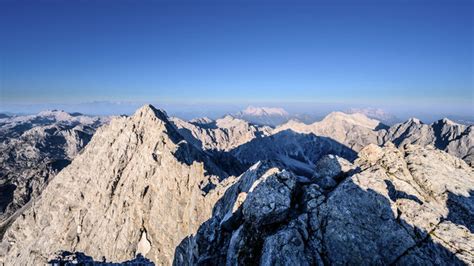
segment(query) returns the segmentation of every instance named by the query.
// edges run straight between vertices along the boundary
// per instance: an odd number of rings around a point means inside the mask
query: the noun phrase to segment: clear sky
[[[474,1],[451,0],[341,1],[175,1],[16,1],[0,0],[0,104],[75,103],[97,101],[156,101],[179,103],[206,102],[225,103],[266,102],[347,103],[377,105],[387,104],[437,106],[441,104],[472,110],[474,100],[473,65],[474,58],[473,23]]]

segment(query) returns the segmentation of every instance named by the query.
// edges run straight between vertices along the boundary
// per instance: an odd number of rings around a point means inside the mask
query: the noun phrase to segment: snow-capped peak
[[[289,115],[287,111],[282,108],[270,107],[258,107],[250,106],[241,112],[243,115],[256,116],[287,116]]]
[[[73,119],[73,116],[66,112],[61,110],[46,110],[48,111],[43,111],[39,113],[38,112],[38,116],[47,117],[52,117],[57,120],[60,121],[68,121]]]

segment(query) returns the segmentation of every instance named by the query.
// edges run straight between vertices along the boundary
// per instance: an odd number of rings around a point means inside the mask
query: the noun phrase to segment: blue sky
[[[472,109],[474,88],[473,77],[473,19],[474,1],[416,1],[401,0],[390,1],[141,1],[10,1],[0,0],[0,105],[64,103],[79,103],[97,101],[131,101],[141,102],[241,104],[263,102],[277,105],[281,103],[334,103],[379,106],[417,107],[420,103],[426,111],[435,110],[441,105],[453,107],[451,112],[469,113]]]

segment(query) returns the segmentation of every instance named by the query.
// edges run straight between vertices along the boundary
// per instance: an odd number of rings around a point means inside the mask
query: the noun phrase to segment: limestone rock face
[[[290,210],[291,204],[291,197],[297,181],[288,172],[284,171],[284,172],[274,174],[268,177],[259,179],[257,183],[254,183],[247,196],[244,202],[242,211],[244,219],[250,221],[253,226],[258,227],[269,224],[283,221],[287,216]]]
[[[321,121],[311,124],[307,124],[292,120],[275,128],[273,134],[286,130],[291,130],[300,133],[310,133],[332,139],[358,152],[367,145],[372,144],[383,145],[389,142],[393,143],[398,147],[408,144],[417,144],[423,146],[431,145],[450,154],[462,159],[472,166],[474,157],[474,127],[456,123],[448,119],[442,119],[430,124],[425,124],[416,118],[412,118],[403,123],[396,124],[390,127],[383,125],[379,121],[367,117],[360,113],[347,114],[340,112],[333,112],[327,116]]]
[[[330,154],[322,157],[316,164],[314,174],[312,180],[322,188],[327,190],[332,188],[336,186],[350,171],[354,170],[355,166],[351,163],[343,158],[335,155]]]
[[[288,229],[279,231],[273,235],[268,236],[265,240],[262,251],[262,256],[260,260],[260,265],[270,266],[275,265],[310,265],[308,261],[305,259],[304,246],[304,241],[301,235],[297,230],[293,228]]]
[[[347,168],[346,176],[336,181],[336,186],[323,188],[315,183],[300,182],[296,179],[290,190],[274,190],[275,185],[265,186],[277,180],[284,170],[278,170],[269,176],[252,169],[251,179],[248,172],[226,190],[225,196],[215,205],[213,217],[203,224],[186,247],[193,250],[192,254],[180,254],[181,260],[175,260],[175,265],[180,265],[187,256],[189,264],[235,265],[258,261],[263,265],[389,264],[405,265],[410,264],[474,264],[473,200],[474,182],[473,170],[463,161],[435,148],[415,145],[406,145],[399,149],[389,143],[384,147],[370,145],[360,151],[354,167]],[[245,215],[247,206],[253,206],[254,196],[258,196],[262,203],[252,209],[264,217],[269,213],[275,214],[270,207],[260,211],[277,197],[286,198],[291,190],[290,206],[283,204],[285,210],[290,210],[282,217],[277,215],[270,224],[260,221],[257,213],[253,216]],[[244,180],[252,180],[255,190],[245,190],[248,194],[243,203],[243,213],[234,219],[231,226],[225,222],[231,207],[239,196]],[[329,156],[317,164],[321,176],[331,176],[340,171],[334,167],[335,157]],[[260,164],[256,169],[269,169]]]
[[[89,141],[97,128],[108,121],[108,117],[91,117],[79,114],[72,115],[62,111],[46,111],[35,115],[0,118],[0,227],[3,222],[7,223],[7,219],[11,220],[14,213],[26,204],[33,198],[39,195],[47,183],[55,174],[68,165],[71,161]],[[0,238],[2,234],[0,229]]]
[[[140,252],[155,263],[169,264],[173,259],[174,249],[184,237],[193,232],[209,217],[214,203],[211,199],[216,198],[208,191],[207,187],[227,177],[206,155],[186,142],[168,120],[165,113],[150,106],[145,106],[137,111],[132,117],[114,119],[107,125],[99,129],[89,144],[75,160],[52,180],[37,200],[13,222],[6,232],[1,243],[0,254],[0,261],[8,265],[44,264],[56,252],[60,250],[81,251],[96,259],[104,257],[113,261],[124,261],[133,257]]]
[[[459,124],[445,118],[446,119],[439,120],[430,125],[422,123],[419,119],[411,119],[404,123],[397,124],[391,127],[386,132],[381,130],[380,134],[384,141],[385,142],[389,141],[398,146],[402,146],[406,144],[416,144],[424,146],[431,145],[437,148],[466,161],[469,165],[474,166],[474,128],[471,124],[470,126]]]
[[[290,173],[280,169],[271,162],[258,162],[241,175],[228,184],[224,194],[215,204],[212,217],[201,226],[195,235],[190,236],[176,248],[175,265],[216,264],[223,264],[250,263],[252,258],[258,260],[252,253],[254,245],[247,243],[261,241],[260,232],[255,230],[260,230],[263,225],[270,225],[286,219],[290,213],[291,199],[296,183],[296,177]],[[247,255],[240,260],[237,254],[244,251]],[[228,250],[223,248],[229,246]]]
[[[241,119],[235,118],[232,116],[228,115],[215,121],[209,120],[202,120],[186,122],[178,118],[172,118],[172,122],[175,124],[179,131],[186,139],[204,150],[228,151],[252,140],[252,139],[269,135],[272,129],[267,126],[257,126]]]
[[[392,146],[384,148],[370,146],[361,151],[361,159],[357,162],[363,170],[337,187],[318,211],[318,219],[323,220],[324,232],[320,241],[327,261],[336,264],[356,263],[383,264],[391,263],[410,264],[418,262],[422,264],[433,264],[437,263],[448,264],[473,263],[472,246],[474,236],[470,225],[474,216],[471,207],[473,203],[472,192],[474,188],[474,176],[471,168],[462,161],[443,152],[430,148],[409,145],[402,151]],[[454,206],[451,198],[456,198],[458,206]],[[435,253],[439,257],[431,257],[429,253]]]

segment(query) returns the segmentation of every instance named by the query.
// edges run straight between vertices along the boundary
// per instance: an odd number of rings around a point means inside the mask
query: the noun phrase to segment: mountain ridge
[[[96,257],[105,256],[110,259],[122,261],[134,256],[137,250],[156,261],[171,261],[173,256],[170,246],[195,227],[199,225],[206,215],[206,200],[213,197],[204,197],[206,186],[227,176],[215,166],[208,157],[184,141],[164,113],[151,106],[143,106],[133,116],[116,118],[99,129],[82,153],[50,182],[41,195],[23,214],[28,217],[15,220],[3,237],[2,245],[8,254],[19,254],[13,260],[31,263],[44,263],[44,258],[60,250],[69,249],[84,250]],[[25,239],[20,231],[27,228],[32,230]],[[139,240],[145,236],[145,247],[131,239]],[[180,206],[188,206],[189,212],[181,212]],[[41,249],[26,247],[35,242]],[[171,226],[180,220],[184,222],[179,227]],[[7,255],[5,263],[12,263],[11,258]],[[18,237],[23,239],[19,242],[15,241]],[[97,248],[97,242],[104,244]],[[196,207],[200,212],[192,211]],[[214,176],[217,172],[222,176]],[[189,197],[192,201],[186,202]]]
[[[363,263],[427,263],[437,261],[454,264],[472,261],[470,239],[474,240],[472,224],[473,210],[474,170],[460,158],[472,148],[472,127],[457,125],[443,119],[429,126],[414,120],[390,129],[378,129],[372,120],[350,119],[338,124],[341,114],[330,117],[327,130],[333,132],[330,136],[302,133],[288,129],[275,132],[272,128],[259,126],[229,116],[220,122],[196,123],[168,117],[165,111],[146,104],[129,117],[116,117],[96,131],[91,140],[69,165],[52,178],[39,196],[30,201],[6,227],[0,239],[0,262],[7,264],[41,264],[58,257],[58,251],[83,252],[97,260],[103,256],[112,261],[125,261],[140,254],[158,264],[247,263],[259,261],[261,265],[296,262],[301,265]],[[334,129],[344,137],[341,143],[335,139]],[[382,142],[370,143],[366,133]],[[433,147],[443,144],[447,153]],[[458,153],[458,158],[448,153]],[[435,253],[435,258],[425,256]],[[347,239],[348,234],[357,238]],[[349,225],[340,222],[350,221]]]

